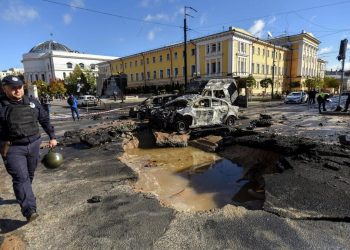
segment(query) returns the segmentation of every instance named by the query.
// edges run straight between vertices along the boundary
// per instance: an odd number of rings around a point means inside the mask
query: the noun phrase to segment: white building
[[[51,40],[42,43],[32,48],[28,53],[24,54],[22,62],[24,66],[24,77],[27,82],[31,83],[38,80],[42,80],[49,83],[51,79],[65,79],[74,69],[76,65],[79,65],[81,69],[91,69],[96,78],[98,75],[98,68],[97,64],[114,59],[117,59],[117,57],[106,56],[87,54],[77,52],[70,49],[66,46]]]
[[[11,75],[19,75],[24,73],[24,69],[22,68],[8,68],[10,69],[0,71],[0,80],[6,76]]]

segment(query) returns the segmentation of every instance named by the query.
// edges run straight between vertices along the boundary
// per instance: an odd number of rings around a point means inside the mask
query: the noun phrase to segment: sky
[[[49,40],[53,40],[67,46],[71,49],[85,53],[112,56],[124,56],[159,47],[183,41],[183,30],[184,6],[193,7],[187,10],[187,23],[189,30],[187,39],[191,39],[227,30],[230,26],[246,29],[256,36],[266,40],[269,31],[273,36],[290,35],[297,34],[304,30],[313,34],[321,43],[319,47],[319,57],[327,61],[327,69],[341,69],[341,64],[336,58],[338,54],[340,41],[345,38],[350,39],[350,0],[295,0],[291,1],[269,0],[248,0],[242,1],[226,0],[82,0],[0,0],[0,70],[4,70],[14,67],[23,67],[21,61],[23,54],[39,43]],[[350,69],[350,43],[346,61],[346,69]]]

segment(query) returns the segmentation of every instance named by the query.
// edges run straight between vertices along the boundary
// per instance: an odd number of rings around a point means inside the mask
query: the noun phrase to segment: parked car
[[[147,98],[147,99],[137,106],[130,108],[129,112],[129,116],[133,118],[138,117],[141,119],[148,118],[149,118],[151,110],[159,108],[163,106],[168,102],[178,97],[178,94],[161,94],[163,95],[158,95]]]
[[[238,107],[232,105],[225,100],[219,98],[197,95],[185,95],[175,99],[175,100],[168,102],[163,108],[152,111],[150,121],[154,126],[162,128],[176,131],[180,133],[184,133],[193,128],[203,127],[224,124],[233,126],[238,116]]]
[[[308,94],[302,91],[298,91],[300,92],[292,92],[286,96],[284,102],[287,103],[306,103],[308,100]]]
[[[89,95],[81,95],[83,96],[79,96],[77,102],[78,102],[78,106],[88,106],[97,105],[97,98],[95,96]]]

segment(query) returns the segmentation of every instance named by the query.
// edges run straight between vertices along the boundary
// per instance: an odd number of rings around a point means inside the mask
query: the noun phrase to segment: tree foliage
[[[316,88],[316,83],[317,83],[315,79],[311,78],[307,78],[309,79],[306,79],[304,83],[306,88],[309,90],[315,88]]]
[[[49,85],[45,84],[47,83],[41,80],[36,80],[38,81],[34,81],[33,84],[34,85],[38,86],[37,87],[38,93],[40,96],[42,93],[47,94],[49,93],[48,86]]]
[[[68,93],[75,94],[77,94],[77,84],[79,83],[82,87],[80,91],[81,94],[85,94],[89,93],[90,94],[94,94],[96,90],[96,83],[95,78],[91,70],[84,70],[84,71],[78,66],[80,65],[76,65],[74,69],[66,79],[67,84],[66,88]]]
[[[325,77],[324,80],[324,87],[329,88],[333,88],[335,89],[339,88],[340,84],[340,81],[339,80],[332,77]]]
[[[64,83],[64,81],[62,80],[53,80],[49,83],[51,84],[48,86],[49,93],[54,95],[59,94],[64,94],[66,93],[66,89]]]
[[[249,89],[250,88],[256,87],[256,79],[250,74],[246,79],[246,85]]]
[[[260,85],[263,89],[264,87],[266,92],[266,87],[267,89],[269,85],[273,85],[271,84],[273,83],[271,78],[266,78],[260,81]]]

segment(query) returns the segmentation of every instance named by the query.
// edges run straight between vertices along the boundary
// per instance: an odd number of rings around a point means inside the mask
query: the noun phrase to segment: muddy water
[[[140,191],[153,193],[164,203],[182,211],[191,211],[208,210],[214,208],[219,208],[232,202],[232,199],[247,181],[236,182],[242,177],[243,172],[243,168],[229,160],[220,157],[216,154],[204,152],[198,149],[190,147],[184,148],[176,148],[138,149],[128,149],[120,159],[139,173],[139,180],[134,184],[135,189]]]

